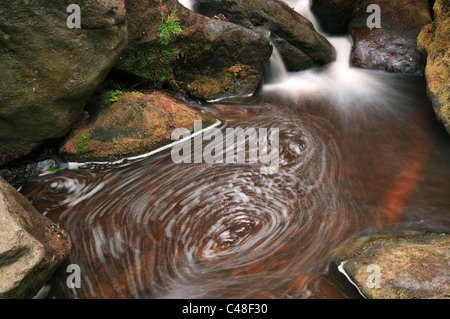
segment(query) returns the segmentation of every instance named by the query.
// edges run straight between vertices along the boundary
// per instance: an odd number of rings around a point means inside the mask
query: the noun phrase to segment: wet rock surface
[[[367,8],[362,1],[349,25],[349,30],[354,43],[352,48],[351,61],[352,65],[360,68],[407,74],[411,74],[422,76],[424,69],[424,59],[419,53],[416,46],[416,40],[422,27],[431,22],[431,15],[429,6],[427,0],[399,1],[394,2],[383,0],[379,0],[371,2],[380,6],[381,28],[368,28],[367,23],[369,16],[374,12],[367,12]]]
[[[311,9],[319,21],[322,28],[324,32],[331,34],[342,34],[347,33],[348,24],[355,12],[358,6],[359,0],[313,0],[312,3]]]
[[[383,299],[450,298],[450,235],[442,233],[410,233],[406,234],[380,235],[376,236],[362,236],[345,241],[337,250],[335,261],[366,298]]]
[[[68,159],[74,161],[85,161],[90,160],[113,161],[128,156],[137,155],[148,152],[164,144],[171,143],[171,132],[177,128],[185,128],[192,131],[194,127],[194,120],[204,120],[204,124],[212,121],[188,104],[176,98],[170,93],[162,91],[154,91],[145,93],[137,92],[131,92],[112,95],[118,100],[110,103],[111,93],[102,95],[94,101],[99,109],[99,114],[90,118],[82,125],[75,130],[61,148],[61,153]]]
[[[122,0],[99,1],[83,0],[76,3],[83,8],[81,27],[72,29],[67,26],[67,19],[70,15],[66,10],[71,1],[3,1],[0,6],[0,59],[1,63],[0,86],[0,161],[1,165],[27,154],[48,139],[61,137],[68,133],[75,123],[84,116],[83,108],[92,94],[116,62],[127,41],[124,4]]]
[[[450,14],[448,5],[448,1],[438,0],[433,7],[435,18],[433,22],[422,29],[417,40],[418,49],[423,55],[427,56],[425,72],[428,94],[433,103],[433,107],[437,116],[445,127],[448,133],[450,133],[450,84],[449,80],[450,76],[450,44],[449,40],[450,28]]]
[[[258,87],[263,72],[272,52],[272,46],[269,40],[263,35],[238,25],[217,19],[211,19],[195,13],[173,0],[152,3],[128,0],[126,4],[130,36],[130,45],[119,61],[117,68],[140,77],[154,88],[167,88],[184,93],[197,99],[210,100],[233,96],[244,96],[253,94]]]
[[[70,252],[71,241],[67,232],[37,212],[27,199],[19,193],[3,179],[0,177],[0,298],[31,298],[45,283]]]
[[[255,1],[229,0],[224,1],[212,0],[198,0],[196,3],[196,9],[203,14],[212,17],[218,14],[223,14],[229,21],[270,35],[270,39],[275,43],[289,71],[298,71],[317,66],[322,66],[332,62],[335,58],[335,53],[331,44],[321,35],[315,30],[311,22],[295,11],[282,1],[276,1],[272,0],[268,1],[259,0]]]

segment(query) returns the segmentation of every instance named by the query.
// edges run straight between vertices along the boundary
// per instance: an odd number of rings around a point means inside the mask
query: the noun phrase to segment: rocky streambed
[[[103,1],[78,0],[82,18],[81,28],[70,28],[67,23],[69,2],[41,1],[8,1],[0,5],[0,64],[0,177],[1,250],[0,255],[1,298],[31,298],[53,274],[53,297],[152,297],[171,296],[200,297],[209,292],[218,297],[249,297],[250,292],[239,295],[217,293],[244,278],[250,290],[272,297],[341,297],[334,284],[312,274],[332,264],[368,298],[448,298],[448,199],[448,173],[449,91],[449,8],[446,0],[426,1],[373,1],[381,10],[381,28],[367,26],[368,2],[353,0],[313,0],[310,13],[308,1],[281,1],[197,0],[188,8],[174,0],[152,1],[125,0]],[[108,162],[149,152],[169,143],[172,130],[182,127],[192,131],[195,119],[210,125],[220,119],[222,130],[233,126],[278,127],[281,133],[281,173],[268,179],[245,165],[215,171],[216,166],[185,171],[171,166],[167,157],[147,160],[158,176],[135,164],[122,171],[107,166],[70,170],[69,162]],[[96,283],[98,295],[66,290],[63,269],[68,263],[85,263],[93,279],[100,269],[114,272],[118,263],[110,258],[118,248],[127,259],[130,252],[119,239],[129,236],[138,244],[142,262],[124,267],[130,271],[116,275],[117,281]],[[171,264],[179,259],[194,258],[202,265],[219,265],[206,281],[218,285],[177,291],[187,282],[176,280],[154,263],[154,276],[136,271],[139,265],[147,265],[154,256],[140,250],[144,242]],[[172,217],[194,209],[205,224],[192,237],[177,237],[184,228],[195,229],[189,220],[173,220],[175,233],[163,235],[156,230],[147,237],[133,237],[142,231],[132,219],[153,218],[160,208]],[[325,81],[338,53],[331,38],[347,34],[353,41],[348,61],[354,70],[380,71],[364,77]],[[115,202],[116,215],[102,211],[108,194],[127,181],[148,190],[140,197],[124,196],[124,203],[142,203],[142,207],[129,204],[131,220],[120,225],[135,231],[110,233],[127,214],[120,202]],[[264,85],[281,79],[268,79],[276,51],[289,76],[306,78],[300,89],[289,89],[264,90]],[[101,220],[79,227],[66,217],[72,212],[105,216],[109,223]],[[85,256],[80,247],[107,243],[114,250]],[[175,185],[179,180],[190,181],[212,197],[207,199],[192,189],[179,189]],[[128,287],[130,274],[154,287],[150,290]],[[336,220],[326,223],[327,212],[338,212],[348,223],[341,229]],[[178,246],[192,249],[186,254],[174,253],[171,238],[179,238]],[[239,258],[250,246],[254,248],[254,261]],[[269,273],[276,273],[264,286],[252,285]],[[230,276],[238,281],[216,283],[214,275]],[[358,233],[376,232],[385,231],[382,237],[360,237]],[[374,219],[357,212],[356,206],[375,213]],[[145,171],[148,176],[137,183],[134,171]],[[98,269],[93,266],[97,257],[108,261]],[[260,236],[263,229],[274,236],[267,242]],[[214,197],[221,204],[218,212],[210,207]],[[420,234],[398,233],[399,229],[420,230]],[[304,244],[325,249],[313,254]],[[273,234],[270,225],[277,225],[285,232]],[[162,220],[144,225],[168,227]],[[274,282],[281,283],[283,294],[277,294]],[[176,202],[166,197],[176,188]],[[311,83],[318,83],[323,87],[313,90]],[[94,224],[105,233],[94,233]],[[271,254],[262,243],[274,249]],[[304,250],[298,257],[292,252]],[[284,274],[288,268],[294,276]]]

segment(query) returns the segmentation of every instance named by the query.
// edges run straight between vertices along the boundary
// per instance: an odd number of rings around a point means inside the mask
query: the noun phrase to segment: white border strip
[[[356,283],[351,280],[349,276],[345,271],[343,267],[345,263],[346,262],[341,262],[339,266],[338,267],[338,271],[343,274],[352,285],[356,287],[356,288],[362,297],[363,296],[366,300],[367,298],[361,291]]]
[[[255,94],[254,93],[250,93],[246,95],[240,96],[241,95],[237,95],[227,96],[211,100],[206,100],[206,102],[210,103],[214,103],[226,100],[237,98],[246,98],[251,97]]]
[[[172,147],[178,144],[191,139],[192,138],[209,130],[218,126],[223,123],[219,120],[215,120],[217,121],[213,124],[182,139],[169,144],[147,153],[139,155],[132,157],[123,158],[119,160],[112,162],[105,161],[103,162],[81,162],[83,163],[75,162],[68,162],[68,169],[75,169],[82,168],[85,166],[94,164],[99,165],[106,165],[104,164],[112,165],[121,164],[126,160],[131,161],[148,157],[155,154]]]

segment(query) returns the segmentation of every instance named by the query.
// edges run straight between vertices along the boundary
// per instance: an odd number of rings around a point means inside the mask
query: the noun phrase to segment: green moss
[[[166,18],[162,13],[162,19],[161,24],[158,30],[158,32],[160,39],[161,44],[166,45],[167,45],[171,36],[179,35],[182,31],[182,29],[178,21],[177,13],[177,9],[175,8]]]
[[[426,55],[430,45],[431,41],[431,32],[432,24],[429,24],[422,28],[422,29],[418,37],[417,38],[417,48],[420,53],[424,55]]]
[[[182,53],[182,51],[177,45],[163,45],[160,43],[153,43],[149,44],[146,44],[124,53],[120,58],[115,68],[129,72],[150,81],[155,87],[160,88],[166,83],[170,83],[173,79],[173,73],[174,63]]]
[[[196,80],[191,83],[188,87],[188,91],[193,97],[211,100],[222,97],[228,93],[237,94],[236,82],[239,81],[239,86],[242,87],[253,84],[258,83],[259,79],[258,72],[251,68],[250,66],[238,63],[230,67],[225,68],[215,76],[201,75],[196,76]]]
[[[87,153],[93,150],[89,147],[90,134],[83,134],[76,140],[77,146],[77,155],[79,155]]]
[[[124,53],[120,58],[115,68],[129,72],[141,77],[152,80],[160,88],[168,79],[172,71],[172,62],[180,56],[181,50],[176,46],[168,44],[172,36],[176,36],[182,32],[182,27],[178,21],[177,10],[175,9],[166,17],[162,12],[161,23],[158,30],[159,40],[157,43],[149,43],[135,48]]]

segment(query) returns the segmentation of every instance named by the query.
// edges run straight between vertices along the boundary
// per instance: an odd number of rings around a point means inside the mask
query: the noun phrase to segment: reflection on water
[[[51,280],[52,288],[49,297],[82,298],[337,298],[348,296],[328,275],[333,247],[357,232],[397,228],[449,231],[450,142],[448,137],[436,121],[430,104],[425,95],[425,85],[422,79],[391,75],[372,74],[387,86],[390,92],[379,105],[377,101],[362,101],[358,110],[358,100],[353,101],[354,111],[342,113],[332,102],[317,98],[292,100],[267,94],[247,99],[203,106],[203,110],[223,120],[222,131],[228,127],[257,128],[280,128],[280,166],[277,174],[261,175],[259,164],[173,164],[168,150],[147,158],[115,165],[94,165],[74,170],[65,170],[30,181],[21,191],[47,216],[64,227],[72,236],[73,248],[66,263],[77,263],[82,270],[81,289],[69,289],[66,285],[67,274],[64,265]]]

